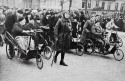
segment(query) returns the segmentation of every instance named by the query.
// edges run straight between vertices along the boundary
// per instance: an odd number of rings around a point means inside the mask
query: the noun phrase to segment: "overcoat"
[[[71,23],[69,19],[62,18],[58,20],[55,27],[54,31],[55,35],[55,38],[59,39],[56,41],[56,49],[59,51],[66,51],[70,49],[70,45],[71,35]]]

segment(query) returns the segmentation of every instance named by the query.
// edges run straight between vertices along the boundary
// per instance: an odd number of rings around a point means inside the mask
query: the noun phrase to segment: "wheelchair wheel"
[[[45,59],[49,60],[50,59],[52,55],[52,51],[50,47],[48,46],[46,46],[43,51],[45,58]]]
[[[3,47],[4,43],[3,45],[3,42],[0,42],[0,46]]]
[[[77,55],[82,56],[83,54],[84,49],[83,45],[79,44],[78,43],[76,51]]]
[[[118,46],[121,47],[123,46],[123,42],[121,38],[119,36],[118,41],[119,41]]]
[[[124,57],[124,54],[122,50],[121,49],[117,49],[113,55],[114,55],[114,57],[117,61],[121,61]]]
[[[42,56],[39,54],[37,54],[36,59],[37,67],[40,69],[44,68],[43,67],[43,63]]]
[[[85,53],[90,54],[93,52],[94,45],[92,41],[93,40],[87,39],[84,41],[84,45],[83,43]]]
[[[10,54],[10,51],[9,44],[6,44],[6,52],[8,59],[13,59],[14,55],[15,57],[14,51],[13,54]]]

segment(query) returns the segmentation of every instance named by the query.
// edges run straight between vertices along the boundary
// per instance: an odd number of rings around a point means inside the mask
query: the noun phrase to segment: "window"
[[[85,8],[86,2],[85,0],[82,0],[82,8]]]
[[[96,1],[96,8],[100,7],[99,6],[99,1]]]
[[[121,6],[120,10],[122,13],[124,9],[125,11],[125,3],[122,3]]]
[[[104,9],[105,5],[105,2],[102,2],[102,7],[100,8]]]
[[[89,0],[88,3],[88,8],[91,8],[91,0]]]
[[[115,10],[119,10],[118,9],[119,4],[117,2],[115,5]]]
[[[107,10],[110,10],[111,6],[111,2],[110,1],[107,7]]]

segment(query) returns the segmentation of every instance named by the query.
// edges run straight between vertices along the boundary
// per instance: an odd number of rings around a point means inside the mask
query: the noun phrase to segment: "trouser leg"
[[[61,52],[61,62],[64,62],[65,52]]]

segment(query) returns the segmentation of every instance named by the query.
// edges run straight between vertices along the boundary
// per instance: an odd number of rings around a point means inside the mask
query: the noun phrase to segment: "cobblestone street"
[[[67,53],[65,58],[65,62],[69,65],[67,67],[61,66],[59,64],[59,60],[61,59],[58,59],[58,63],[53,65],[51,68],[51,64],[52,58],[49,60],[47,60],[43,59],[44,64],[42,69],[40,70],[37,68],[35,59],[31,59],[29,62],[25,63],[24,62],[20,60],[15,58],[12,60],[7,59],[6,53],[5,50],[5,44],[4,47],[0,47],[0,81],[125,81],[125,59],[124,59],[121,61],[116,61],[113,56],[114,55],[106,55],[106,56],[99,54],[93,54],[91,55],[83,54],[83,56],[79,56],[75,54],[71,54]],[[125,42],[125,33],[122,33],[118,32],[124,42]],[[122,48],[121,48],[124,52],[125,54],[125,46],[124,44]],[[60,54],[59,57],[57,58],[60,58]]]

